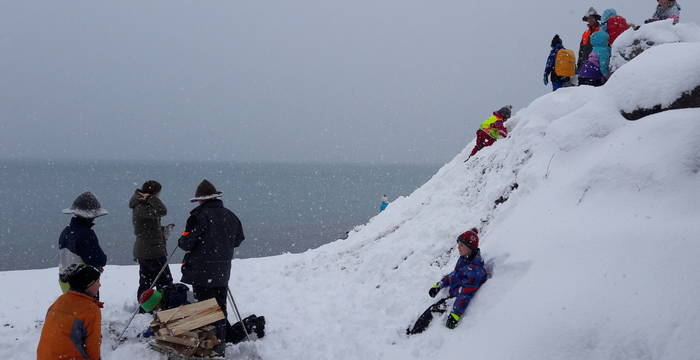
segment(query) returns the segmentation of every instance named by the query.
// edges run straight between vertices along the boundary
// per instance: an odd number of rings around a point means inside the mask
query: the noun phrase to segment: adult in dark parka
[[[222,192],[216,190],[213,184],[205,179],[199,185],[196,190],[195,197],[190,201],[200,203],[197,207],[191,211],[185,229],[178,241],[178,246],[187,252],[183,260],[182,271],[182,282],[192,285],[195,298],[199,301],[215,298],[226,316],[227,314],[226,300],[234,249],[242,243],[244,236],[241,223],[237,216],[225,207],[220,199]],[[226,338],[226,321],[222,320],[217,326],[217,334],[222,343]],[[224,347],[216,350],[223,355]]]
[[[167,234],[174,225],[172,224],[165,227],[161,226],[161,217],[167,215],[167,209],[159,197],[162,188],[161,184],[154,180],[149,180],[144,183],[141,189],[136,189],[129,202],[129,206],[132,210],[132,222],[136,239],[133,250],[133,256],[139,264],[139,287],[137,291],[137,298],[151,286],[159,272],[167,264],[167,255],[166,244]],[[166,266],[156,285],[158,289],[173,283],[170,268]]]

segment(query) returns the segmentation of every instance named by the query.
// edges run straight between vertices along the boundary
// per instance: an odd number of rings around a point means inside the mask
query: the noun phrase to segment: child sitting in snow
[[[442,299],[430,307],[421,315],[412,328],[407,329],[407,334],[415,334],[424,331],[432,319],[432,312],[442,313],[446,311],[445,301],[450,298],[456,297],[451,311],[446,322],[446,327],[454,329],[459,322],[469,303],[479,289],[487,279],[487,273],[484,267],[484,262],[480,255],[478,232],[475,227],[457,237],[457,246],[460,256],[453,271],[431,287],[429,291],[429,296],[434,298],[443,288],[449,288],[449,297]]]

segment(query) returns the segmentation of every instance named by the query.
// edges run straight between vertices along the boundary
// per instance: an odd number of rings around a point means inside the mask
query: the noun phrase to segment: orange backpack
[[[576,57],[574,51],[569,49],[561,49],[557,52],[554,70],[555,74],[560,77],[570,77],[575,75],[576,69]]]

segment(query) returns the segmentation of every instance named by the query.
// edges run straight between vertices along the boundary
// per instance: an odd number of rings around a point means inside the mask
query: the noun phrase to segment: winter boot
[[[257,338],[261,338],[265,336],[265,320],[264,316],[256,317],[251,321],[247,322],[245,321],[256,315],[254,315],[244,320],[246,328],[249,333],[256,333]]]

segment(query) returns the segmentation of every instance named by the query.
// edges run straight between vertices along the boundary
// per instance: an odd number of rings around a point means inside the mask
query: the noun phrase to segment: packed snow
[[[259,341],[228,347],[227,358],[238,359],[257,351],[264,359],[587,359],[700,359],[700,285],[699,237],[700,229],[700,109],[671,110],[630,122],[621,117],[620,110],[653,103],[650,90],[663,103],[698,83],[700,43],[666,44],[645,52],[620,69],[604,87],[564,88],[535,100],[506,123],[511,135],[482,150],[464,164],[473,142],[410,196],[397,199],[386,209],[343,239],[303,253],[234,261],[230,285],[243,316],[253,313],[267,317],[267,335]],[[0,272],[4,290],[0,318],[0,359],[33,359],[46,310],[59,294],[56,269]],[[425,333],[408,338],[404,331],[434,299],[427,297],[428,288],[453,268],[458,256],[454,248],[456,235],[474,226],[480,227],[481,250],[492,275],[475,297],[456,330],[446,329],[443,318],[437,318]],[[135,337],[150,320],[150,315],[138,315],[127,334],[131,339],[113,352],[115,340],[135,306],[138,268],[133,266],[107,266],[103,276],[103,359],[163,359]],[[179,279],[179,266],[171,265],[174,278]],[[125,238],[124,251],[130,251],[131,241]]]
[[[670,19],[641,25],[638,30],[629,29],[621,34],[612,45],[610,64],[610,69],[612,73],[645,50],[658,45],[667,43],[690,42],[700,42],[700,29],[697,24],[691,23],[681,23],[674,25],[673,20]]]

